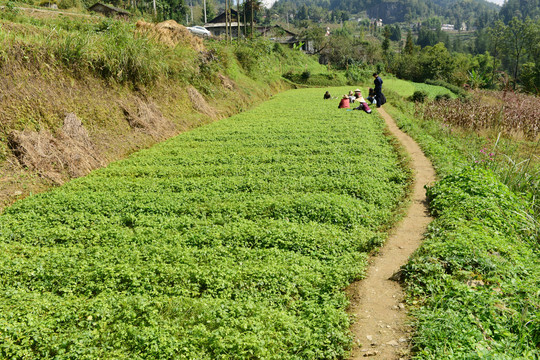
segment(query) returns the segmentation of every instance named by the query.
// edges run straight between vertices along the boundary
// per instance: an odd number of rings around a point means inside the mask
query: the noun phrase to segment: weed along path
[[[379,111],[392,134],[399,140],[410,155],[412,168],[415,173],[413,192],[411,197],[412,203],[406,216],[393,232],[378,254],[373,257],[366,278],[351,285],[348,292],[352,297],[349,312],[357,317],[351,329],[355,337],[355,346],[352,352],[351,359],[361,359],[369,356],[382,359],[398,359],[407,357],[410,330],[406,324],[406,312],[402,303],[403,295],[402,289],[399,283],[390,279],[408,259],[420,244],[422,238],[431,219],[429,215],[426,200],[424,185],[432,183],[435,179],[435,172],[430,162],[425,156],[416,142],[410,137],[399,129],[393,120],[381,107]]]

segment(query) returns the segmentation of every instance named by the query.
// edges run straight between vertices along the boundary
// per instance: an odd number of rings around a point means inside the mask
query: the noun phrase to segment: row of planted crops
[[[310,89],[299,92],[285,92],[251,111],[186,133],[51,191],[19,201],[0,216],[0,358],[19,359],[139,359],[201,359],[240,358],[293,359],[338,358],[344,356],[352,343],[349,331],[350,319],[345,310],[348,302],[343,290],[365,272],[367,253],[385,239],[381,230],[392,221],[393,212],[406,193],[409,175],[385,133],[382,119],[361,112],[338,110],[336,103],[322,101],[320,90]]]

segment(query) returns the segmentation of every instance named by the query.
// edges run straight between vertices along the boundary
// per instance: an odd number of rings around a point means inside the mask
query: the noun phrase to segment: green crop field
[[[409,81],[393,78],[383,78],[383,93],[385,89],[389,89],[404,97],[408,97],[414,94],[415,91],[425,91],[430,98],[434,98],[438,95],[447,95],[454,99],[457,96],[449,90],[443,87],[439,86],[431,85],[423,83],[417,83]]]
[[[410,176],[390,139],[384,136],[384,123],[378,116],[356,111],[337,110],[337,101],[323,101],[320,89],[307,89],[282,93],[252,111],[194,130],[44,194],[30,197],[5,210],[0,219],[0,358],[11,359],[229,359],[240,358],[291,359],[328,359],[344,357],[351,345],[350,320],[345,311],[348,301],[343,291],[348,284],[364,275],[367,253],[386,239],[382,230],[393,221],[396,208],[405,195]]]

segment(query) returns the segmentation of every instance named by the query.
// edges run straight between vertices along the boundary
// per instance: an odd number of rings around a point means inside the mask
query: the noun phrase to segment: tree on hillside
[[[446,81],[452,80],[452,73],[455,66],[452,55],[447,50],[443,43],[439,43],[432,47],[430,46],[423,48],[420,57],[420,66],[422,70],[424,79],[431,79],[435,80],[440,79]]]
[[[384,28],[383,33],[384,39],[382,43],[382,47],[383,53],[386,59],[388,56],[388,52],[390,45],[390,40],[389,40],[391,33],[390,26],[386,25]]]
[[[473,62],[471,68],[476,70],[480,74],[482,74],[483,80],[483,86],[487,88],[493,88],[495,84],[493,83],[493,79],[491,76],[498,63],[496,58],[492,56],[487,50],[484,54],[478,54],[473,58]]]
[[[256,20],[259,16],[260,11],[263,7],[262,1],[258,0],[245,0],[244,4],[243,4],[241,12],[243,12],[243,20],[246,24],[250,23],[251,30],[249,31],[251,38],[254,33],[254,24]]]
[[[205,18],[204,9],[201,15],[201,22],[204,23],[212,19],[216,16],[215,4],[214,4],[213,0],[206,0],[206,5],[205,3],[206,11],[206,16]]]
[[[308,20],[309,18],[309,11],[307,5],[303,4],[300,8],[296,15],[296,18],[299,20]]]
[[[526,47],[528,55],[528,62],[524,63],[522,68],[521,77],[525,90],[532,93],[540,94],[540,17],[534,21],[529,19],[526,23],[527,29]]]
[[[524,21],[527,16],[533,19],[540,16],[540,0],[507,0],[503,5],[499,13],[499,17],[507,24],[515,17]]]
[[[505,47],[513,64],[513,68],[514,90],[516,88],[520,64],[528,39],[528,29],[527,24],[517,17],[514,17],[505,28]]]
[[[502,21],[498,20],[492,28],[488,28],[487,32],[489,40],[489,50],[492,55],[497,59],[501,57],[504,47],[505,35],[506,27]],[[500,63],[499,61],[495,60],[494,66],[492,70],[491,79],[491,83],[495,83],[495,75]]]
[[[412,34],[411,30],[409,30],[407,34],[406,42],[405,45],[404,52],[409,55],[412,55],[414,50],[414,46]]]
[[[436,32],[427,28],[423,27],[419,30],[417,41],[417,45],[420,45],[422,48],[428,46],[434,46],[437,42],[438,44],[438,37]]]
[[[316,53],[321,53],[329,44],[329,37],[325,35],[326,31],[322,27],[313,25],[312,23],[306,23],[304,28],[299,35],[301,38],[312,42]]]
[[[422,23],[422,27],[424,27],[428,29],[433,31],[437,31],[441,29],[442,24],[440,18],[436,17],[431,17],[424,22]]]
[[[166,20],[171,19],[176,21],[180,23],[185,23],[185,17],[189,10],[188,6],[185,4],[184,0],[157,0],[156,3],[157,17],[161,20]]]
[[[318,22],[325,20],[326,20],[327,16],[327,11],[322,8],[323,7],[317,6],[312,6],[308,8],[309,19]]]

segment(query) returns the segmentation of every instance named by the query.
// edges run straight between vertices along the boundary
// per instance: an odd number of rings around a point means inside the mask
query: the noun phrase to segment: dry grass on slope
[[[178,45],[188,46],[198,52],[205,51],[205,47],[202,39],[191,34],[187,28],[177,23],[176,21],[172,20],[165,21],[157,24],[149,23],[141,20],[136,23],[136,33],[146,36],[171,47],[175,47]]]

